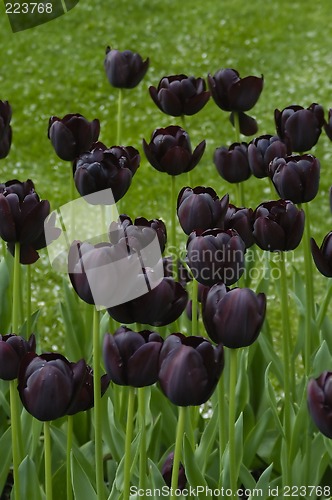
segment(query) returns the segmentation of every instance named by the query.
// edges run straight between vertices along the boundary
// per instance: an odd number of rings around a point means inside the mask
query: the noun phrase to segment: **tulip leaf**
[[[4,258],[1,259],[0,264],[0,316],[1,328],[2,332],[8,332],[11,321],[11,298],[10,294],[11,290],[11,281],[13,265],[13,257],[7,253],[6,253]]]
[[[328,371],[332,371],[332,357],[329,350],[326,340],[323,340],[320,347],[316,353],[312,363],[312,372],[311,376],[316,379],[322,372],[326,370]]]
[[[275,422],[280,434],[284,437],[284,431],[278,415],[278,411],[276,397],[273,387],[269,378],[269,372],[272,362],[268,365],[268,366],[265,373],[265,386],[266,384],[271,409],[274,417]]]
[[[244,444],[243,463],[250,467],[259,447],[260,443],[262,442],[267,428],[273,418],[271,409],[269,407],[257,422],[255,426],[248,435],[246,440]]]
[[[282,363],[276,352],[272,342],[266,333],[266,329],[268,325],[266,319],[264,324],[263,329],[257,340],[261,348],[263,353],[266,360],[271,360],[271,367],[279,382],[283,385],[283,372]]]
[[[4,414],[9,416],[10,414],[10,406],[6,397],[7,392],[9,392],[9,388],[8,381],[6,381],[0,380],[0,405],[2,414]]]
[[[72,451],[71,455],[72,483],[75,498],[82,500],[97,500],[97,496],[95,491],[91,483],[85,470],[84,466],[78,459]]]
[[[236,465],[236,470],[237,476],[238,476],[243,456],[243,411],[238,418],[235,424],[235,443]]]
[[[114,407],[111,398],[108,398],[107,402],[107,406],[108,422],[103,427],[103,435],[104,439],[107,444],[114,459],[119,463],[124,453],[125,434],[122,428],[117,421],[115,416]]]
[[[2,492],[7,480],[8,475],[10,467],[12,461],[11,440],[11,431],[10,427],[1,435],[0,442],[0,450],[2,450],[2,454],[0,462],[0,491]],[[4,449],[6,452],[4,453]]]
[[[186,434],[184,434],[183,443],[183,459],[187,480],[191,487],[195,488],[198,486],[202,486],[207,487],[207,484],[205,478],[202,474],[201,470],[196,460],[195,454],[192,449],[192,447]]]
[[[42,500],[43,497],[41,491],[40,484],[34,461],[28,456],[26,456],[19,466],[20,486],[21,498],[26,498],[30,500]]]
[[[236,385],[236,395],[237,409],[237,413],[241,413],[248,402],[249,398],[249,389],[248,366],[248,349],[240,349],[240,359],[238,363],[239,367],[238,375],[238,379]]]
[[[218,429],[218,422],[219,416],[218,411],[218,407],[216,406],[211,418],[205,421],[205,427],[202,435],[200,441],[199,445],[195,451],[195,458],[199,467],[201,471],[205,471],[210,454],[213,447]]]
[[[302,398],[301,403],[297,411],[294,421],[292,433],[291,437],[290,450],[290,461],[293,462],[298,451],[303,443],[303,437],[308,431],[310,422],[309,417],[307,402],[307,394],[306,385],[305,385]]]
[[[34,312],[31,316],[30,323],[30,332],[27,332],[27,321],[26,319],[20,330],[20,334],[24,337],[28,337],[31,333],[35,331],[38,319],[40,315],[40,311],[38,308],[38,310]]]
[[[148,459],[149,478],[151,479],[152,484],[152,488],[156,489],[157,488],[161,490],[162,492],[162,488],[165,488],[165,482],[163,477],[158,467],[152,460]]]
[[[271,463],[264,471],[260,476],[255,486],[253,491],[262,491],[262,498],[266,498],[268,497],[269,485],[270,477],[273,470],[273,463]],[[258,497],[256,496],[254,492],[253,495],[249,496],[248,500],[251,500]]]
[[[255,481],[252,475],[245,465],[242,463],[240,467],[239,478],[244,487],[252,490],[255,486]]]
[[[22,434],[24,446],[30,457],[34,456],[38,446],[40,443],[40,437],[43,427],[43,423],[25,411],[22,411]]]

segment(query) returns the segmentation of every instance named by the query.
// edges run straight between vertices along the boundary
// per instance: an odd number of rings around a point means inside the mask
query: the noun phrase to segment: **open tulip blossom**
[[[319,272],[328,278],[332,278],[332,232],[329,232],[324,238],[320,248],[318,246],[313,238],[311,238],[311,250],[314,261]]]
[[[144,61],[139,54],[129,50],[121,51],[112,49],[108,46],[106,50],[106,54],[104,62],[105,71],[110,84],[114,87],[130,89],[136,87],[144,77],[149,67],[149,57]]]
[[[12,115],[12,110],[10,105],[8,101],[0,101],[0,159],[5,158],[9,153],[11,145],[12,137],[12,129],[10,123]]]

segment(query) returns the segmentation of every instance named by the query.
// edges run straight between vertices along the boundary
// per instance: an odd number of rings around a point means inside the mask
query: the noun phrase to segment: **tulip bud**
[[[307,391],[308,408],[311,416],[314,422],[322,434],[323,434],[332,440],[332,372],[325,371],[316,379],[311,379],[308,384]]]
[[[162,467],[162,471],[161,472],[166,484],[170,487],[171,487],[171,483],[173,467],[174,456],[174,452],[171,452],[166,458],[166,459]],[[178,489],[182,491],[185,487],[187,482],[187,480],[184,467],[181,462],[179,466],[178,483]]]
[[[35,352],[36,344],[34,333],[31,335],[27,342],[23,337],[13,334],[8,334],[6,335],[0,335],[0,379],[5,380],[15,380],[18,376],[19,366],[22,359],[27,352]]]
[[[250,208],[238,208],[231,204],[229,204],[224,220],[225,230],[232,229],[236,231],[245,243],[246,248],[250,247],[254,244],[253,229],[253,210]]]
[[[276,158],[284,158],[289,152],[287,146],[284,142],[282,142],[278,136],[267,135],[263,135],[251,141],[248,147],[248,160],[250,169],[253,175],[258,178],[269,177],[269,163]]]
[[[238,183],[247,180],[251,175],[248,159],[248,145],[244,142],[240,143],[233,143],[229,148],[225,147],[216,148],[213,160],[219,174],[222,178],[231,183]]]
[[[114,87],[130,89],[136,87],[144,77],[149,67],[149,57],[144,62],[140,55],[129,50],[122,51],[123,52],[107,47],[106,51],[106,55],[104,63],[105,71],[110,84]]]
[[[10,105],[8,101],[0,101],[0,159],[5,158],[9,153],[11,145],[12,139],[12,129],[10,125],[12,114],[12,110]]]
[[[329,278],[332,278],[332,232],[329,232],[324,238],[320,249],[313,238],[311,238],[311,250],[314,261],[316,266],[320,273]]]

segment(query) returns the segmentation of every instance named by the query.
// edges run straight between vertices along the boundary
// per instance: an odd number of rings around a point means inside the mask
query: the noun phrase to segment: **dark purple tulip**
[[[225,147],[220,147],[215,150],[213,160],[218,172],[222,178],[231,183],[238,183],[247,180],[251,175],[248,158],[248,145],[244,142],[240,143],[233,143],[229,148]]]
[[[240,236],[244,242],[247,249],[254,244],[253,229],[253,210],[250,208],[239,208],[231,204],[229,204],[224,220],[224,230],[234,229]]]
[[[114,87],[130,89],[136,87],[144,77],[149,67],[149,57],[144,62],[140,55],[129,50],[120,51],[112,49],[108,46],[106,49],[106,56],[104,62],[105,71],[110,84]]]
[[[300,244],[304,229],[304,214],[303,210],[299,210],[291,201],[282,200],[265,202],[259,205],[254,212],[254,229],[253,234],[257,245],[263,250],[276,251],[284,251],[293,250]]]
[[[269,170],[272,181],[280,197],[291,201],[296,204],[301,203],[308,202],[315,198],[318,192],[320,175],[320,161],[312,155],[306,154],[301,156],[288,156],[284,158],[275,158],[270,164]]]
[[[164,343],[160,353],[159,364],[159,380],[160,386],[163,392],[172,403],[179,406],[185,406],[200,405],[206,402],[212,394],[217,384],[223,369],[224,361],[223,348],[221,344],[215,348],[208,340],[201,337],[192,336],[186,337],[180,333],[176,333],[168,336]]]
[[[197,78],[182,74],[163,77],[160,81],[157,88],[153,86],[149,87],[150,96],[161,111],[169,115],[174,116],[193,115],[202,109],[209,99],[211,93],[206,90],[206,84],[203,78]]]
[[[203,231],[194,231],[189,237],[187,243],[187,251],[188,263],[195,279],[203,285],[211,286],[216,283],[222,281],[228,285],[235,283],[240,278],[244,271],[244,261],[245,245],[242,239],[235,230],[229,230],[214,229]]]
[[[264,293],[255,294],[250,288],[237,288],[227,291],[224,284],[216,284],[205,293],[202,304],[203,321],[207,332],[211,339],[216,343],[220,343],[229,348],[239,348],[249,346],[256,340],[258,336],[265,318],[266,306],[266,298]]]
[[[311,238],[311,250],[314,261],[316,266],[320,273],[329,278],[332,278],[332,232],[329,232],[324,238],[320,249],[313,238]]]
[[[113,196],[115,202],[119,201],[125,194],[131,185],[132,179],[139,166],[140,160],[139,152],[134,148],[130,146],[125,147],[121,146],[115,146],[108,148],[103,144],[99,142],[92,146],[91,151],[83,154],[78,157],[74,164],[74,179],[76,187],[81,196],[89,195],[107,189],[112,189]],[[103,199],[102,204],[112,204],[113,200],[108,201]]]
[[[11,145],[12,139],[12,129],[10,123],[12,115],[12,110],[10,105],[8,101],[0,101],[0,159],[5,158],[9,153]]]
[[[8,249],[13,256],[15,252],[15,243],[20,243],[20,260],[21,264],[31,264],[38,260],[39,256],[37,251],[46,246],[44,227],[44,223],[50,212],[50,203],[46,200],[41,200],[35,191],[33,182],[30,179],[25,182],[21,182],[17,180],[12,180],[0,185],[0,237],[7,242]],[[59,230],[54,229],[54,240],[59,236]]]
[[[100,133],[100,124],[98,119],[94,119],[91,123],[85,117],[80,114],[67,114],[62,119],[55,116],[52,116],[49,120],[48,133],[48,137],[51,141],[56,153],[60,159],[68,161],[73,161],[81,154],[89,150],[93,143],[97,141]]]
[[[253,175],[258,178],[269,177],[269,163],[276,158],[284,158],[289,152],[287,146],[284,142],[282,142],[278,136],[264,135],[254,139],[254,140],[249,143],[248,148],[248,158],[249,166]]]
[[[192,153],[192,150],[189,136],[185,130],[178,126],[167,126],[169,127],[156,129],[153,133],[149,145],[143,138],[143,146],[146,157],[152,166],[157,170],[161,172],[165,172],[171,175],[177,175],[192,170],[199,162],[204,152],[206,142],[203,140]]]
[[[205,230],[211,228],[223,228],[225,214],[228,206],[229,196],[225,195],[222,199],[219,199],[215,191],[209,187],[198,186],[194,188],[186,187],[182,188],[178,196],[177,205],[177,213],[180,224],[184,232],[188,235],[193,231],[197,229]]]
[[[73,415],[77,413],[82,411],[86,411],[94,407],[94,394],[93,377],[94,377],[92,368],[88,364],[85,367],[85,374],[83,375],[84,381],[77,392],[71,404],[66,413],[69,415]],[[101,397],[104,395],[109,385],[110,381],[109,377],[106,375],[101,376]],[[70,363],[74,370],[76,363]]]
[[[174,457],[174,452],[171,452],[166,458],[166,459],[162,467],[162,468],[161,472],[166,484],[170,487],[171,487],[171,483],[173,467]],[[184,467],[181,462],[179,466],[178,485],[178,489],[182,491],[185,487],[187,482],[187,480]]]
[[[323,434],[332,440],[332,372],[325,371],[316,379],[311,379],[308,384],[307,391],[307,397],[309,412],[314,422],[322,434]]]
[[[188,294],[181,284],[170,277],[164,277],[158,285],[145,294],[122,304],[107,309],[110,316],[118,322],[128,324],[137,323],[146,324],[154,326],[163,326],[172,323],[181,315],[185,308],[188,300]],[[150,269],[144,269],[144,273],[150,281]]]
[[[110,380],[119,385],[127,385],[135,387],[142,387],[152,385],[157,381],[158,377],[159,357],[162,346],[163,340],[157,333],[146,330],[136,332],[122,326],[113,334],[106,334],[104,338],[103,349],[103,356],[105,368]]]
[[[36,418],[41,421],[50,421],[65,416],[72,403],[74,402],[82,387],[86,373],[86,364],[83,359],[75,363],[70,363],[65,357],[60,354],[54,353],[46,353],[38,356],[34,353],[29,353],[24,356],[21,362],[19,370],[18,383],[18,390],[22,403],[27,411]]]
[[[234,128],[236,119],[235,115],[237,114],[239,125],[239,132],[246,136],[251,136],[257,133],[258,129],[258,125],[256,120],[254,118],[243,112],[231,112],[229,119],[233,126]]]
[[[280,138],[284,141],[289,142],[291,150],[302,153],[311,149],[318,141],[324,122],[324,111],[321,105],[313,103],[306,109],[297,105],[287,107],[280,111],[277,108],[274,113],[277,132]]]
[[[328,119],[327,123],[325,120],[324,125],[324,129],[328,137],[332,142],[332,108],[330,108],[328,112]]]
[[[15,334],[9,334],[5,335],[0,335],[0,380],[12,380],[17,379],[20,362],[24,355],[29,352],[35,352],[36,344],[34,333],[29,337],[28,341],[22,337]]]
[[[240,78],[239,74],[236,70],[227,68],[217,71],[213,77],[209,73],[208,77],[208,81],[212,97],[218,106],[225,111],[246,112],[253,108],[261,94],[263,87],[263,77],[248,76],[244,78]]]

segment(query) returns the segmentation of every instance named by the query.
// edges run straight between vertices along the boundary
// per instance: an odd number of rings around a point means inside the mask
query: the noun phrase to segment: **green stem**
[[[140,433],[140,445],[139,468],[139,488],[146,491],[147,466],[146,434],[145,413],[145,398],[146,388],[142,387],[138,389],[138,410]]]
[[[27,314],[26,321],[26,334],[28,338],[31,333],[31,280],[31,265],[27,265],[27,276],[26,291],[27,297],[26,295],[27,305],[27,309],[26,316]]]
[[[175,255],[176,249],[176,181],[175,176],[171,176],[171,249],[172,255]],[[175,267],[176,265],[176,260],[175,262]]]
[[[179,470],[182,452],[182,447],[183,435],[185,426],[186,414],[186,407],[179,407],[179,412],[177,426],[176,438],[174,455],[172,471],[171,486],[171,493],[170,498],[176,498],[175,493],[178,487]]]
[[[237,365],[237,349],[230,349],[230,370],[229,393],[229,452],[230,484],[231,489],[234,496],[237,489],[237,484],[236,461],[235,438],[235,430],[236,408],[236,395]]]
[[[19,290],[20,282],[20,243],[16,242],[15,245],[14,263],[13,276],[13,293],[12,316],[12,333],[18,334],[19,324],[20,295],[20,288]]]
[[[133,431],[134,412],[135,392],[135,388],[130,386],[129,386],[127,414],[126,434],[125,443],[124,471],[124,481],[123,500],[129,500],[130,494],[130,481],[131,459],[131,446]]]
[[[20,422],[18,409],[17,394],[17,380],[10,380],[10,400],[11,422],[12,451],[13,461],[14,491],[15,495],[15,499],[20,499],[20,482],[18,469],[20,464],[20,449],[18,435],[18,430],[20,427]]]
[[[233,114],[234,118],[235,140],[236,143],[240,143],[241,142],[240,137],[240,125],[239,114],[238,112],[234,112]]]
[[[306,295],[305,331],[305,348],[304,357],[305,373],[308,377],[311,369],[310,362],[312,347],[312,321],[315,315],[314,298],[313,273],[310,243],[310,221],[309,204],[305,203],[303,206],[305,214],[304,244],[304,253],[305,273]]]
[[[73,439],[73,416],[68,414],[67,419],[67,434],[66,461],[67,468],[66,469],[66,482],[67,500],[72,500],[73,496],[72,488],[71,475],[71,454]]]
[[[287,485],[292,484],[291,482],[290,471],[291,467],[288,460],[289,455],[288,450],[290,445],[291,435],[291,402],[290,395],[291,397],[290,384],[290,353],[291,335],[289,319],[288,302],[288,295],[287,278],[285,264],[285,253],[281,251],[279,260],[280,268],[280,277],[281,299],[282,331],[282,347],[283,355],[284,377],[284,419],[285,443],[287,463],[285,464],[285,468],[283,476],[284,484]]]
[[[50,421],[45,421],[44,424],[44,447],[45,469],[45,482],[46,500],[52,500],[52,476],[51,453],[51,446],[50,425]]]
[[[316,319],[317,331],[319,332],[322,326],[322,324],[326,315],[328,305],[332,296],[332,279],[330,278],[328,282],[328,285],[326,295],[325,295],[323,303],[320,308]]]
[[[121,88],[119,88],[118,99],[118,103],[117,122],[117,146],[121,145],[122,125],[122,101],[123,93]]]
[[[218,383],[217,389],[218,399],[218,409],[219,417],[218,421],[219,431],[219,477],[222,478],[223,462],[223,456],[226,445],[227,439],[227,429],[225,424],[226,422],[226,417],[225,384],[225,375],[224,373]]]
[[[95,452],[96,474],[97,496],[99,500],[104,500],[103,460],[102,433],[101,402],[101,388],[100,365],[100,336],[99,313],[96,308],[94,308],[93,321],[93,370],[94,400],[94,417],[95,439]]]
[[[198,332],[198,322],[197,318],[198,304],[198,281],[194,278],[193,277],[192,284],[192,336],[196,336]]]

